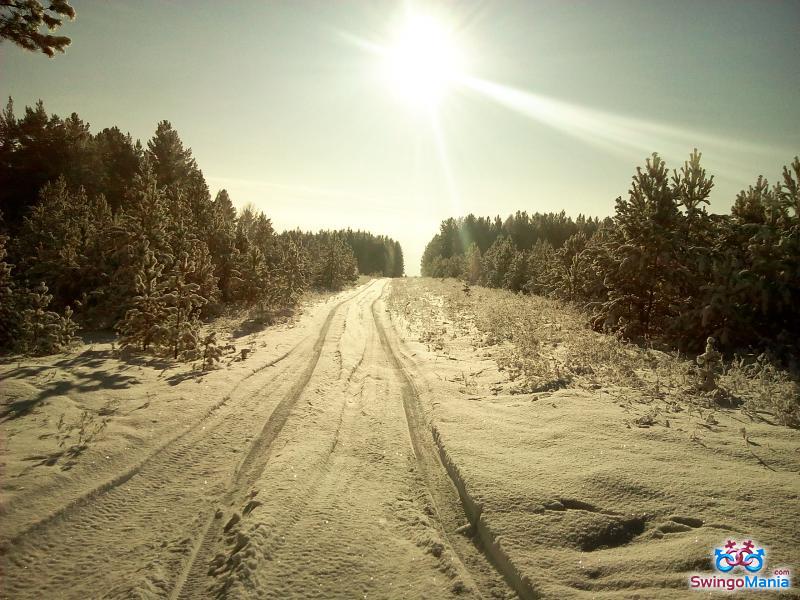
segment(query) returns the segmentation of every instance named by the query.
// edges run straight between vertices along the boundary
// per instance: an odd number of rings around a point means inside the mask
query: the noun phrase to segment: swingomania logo
[[[719,571],[725,573],[732,571],[735,567],[740,566],[752,573],[756,573],[762,569],[764,565],[765,550],[762,548],[756,549],[751,539],[740,544],[728,539],[723,549],[716,548],[714,552],[715,558],[715,568]]]
[[[791,587],[791,571],[787,568],[766,569],[766,551],[763,547],[759,547],[751,540],[737,542],[729,539],[723,546],[715,548],[712,555],[716,573],[702,574],[692,574],[689,579],[689,589],[700,590],[718,589],[727,591],[750,590],[767,590],[771,589],[784,590]]]

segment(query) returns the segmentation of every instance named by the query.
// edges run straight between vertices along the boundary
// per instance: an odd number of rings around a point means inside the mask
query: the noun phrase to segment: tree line
[[[519,211],[503,220],[499,217],[475,217],[472,213],[462,218],[448,218],[441,223],[440,230],[427,245],[424,251],[421,264],[422,276],[441,277],[460,277],[465,273],[470,262],[481,261],[490,249],[494,260],[514,260],[516,251],[520,253],[518,262],[544,243],[552,247],[560,247],[570,237],[580,231],[591,236],[600,226],[599,220],[580,215],[574,220],[562,212],[530,215],[523,211]],[[492,271],[491,280],[485,283],[494,287],[507,287],[516,291],[521,290],[525,281],[518,285],[502,285],[502,281],[498,281],[496,286],[491,282],[499,276],[502,280],[511,269],[511,264],[503,266],[499,264]],[[472,277],[472,283],[477,283],[480,278]]]
[[[180,356],[196,356],[215,341],[200,338],[200,320],[216,315],[228,305],[251,307],[266,321],[290,310],[309,287],[337,291],[363,273],[381,276],[403,276],[403,250],[394,239],[361,231],[276,232],[268,216],[249,205],[237,211],[225,189],[212,198],[207,183],[191,152],[168,121],[161,121],[145,146],[115,126],[96,133],[74,113],[65,119],[47,113],[41,101],[16,118],[11,99],[0,117],[0,349],[43,354],[67,346],[79,323],[88,327],[113,327],[121,336],[122,345]]]
[[[473,217],[443,220],[440,230],[427,245],[422,261],[422,273],[427,276],[464,278],[469,283],[549,296],[583,304],[593,327],[636,340],[659,338],[685,350],[699,350],[710,336],[727,352],[761,349],[795,361],[800,354],[800,214],[800,159],[795,157],[773,186],[763,177],[737,195],[729,215],[710,214],[707,209],[714,182],[701,165],[701,154],[695,150],[680,169],[670,171],[661,157],[654,153],[634,174],[627,197],[617,197],[614,215],[601,221],[581,216],[574,220],[562,213],[529,216],[521,211],[505,220]]]

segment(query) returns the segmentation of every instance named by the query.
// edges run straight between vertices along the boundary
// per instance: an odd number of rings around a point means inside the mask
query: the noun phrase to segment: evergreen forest
[[[11,98],[0,119],[0,349],[33,354],[46,354],[67,348],[79,328],[111,328],[119,334],[122,346],[182,358],[205,352],[216,342],[201,335],[201,323],[232,307],[250,307],[265,323],[291,312],[305,291],[312,289],[336,291],[355,281],[359,274],[400,278],[404,272],[402,247],[396,240],[363,231],[276,231],[269,217],[249,204],[238,210],[224,188],[212,197],[201,169],[169,121],[161,121],[145,145],[115,126],[95,133],[75,112],[65,118],[47,112],[41,101],[17,115]]]

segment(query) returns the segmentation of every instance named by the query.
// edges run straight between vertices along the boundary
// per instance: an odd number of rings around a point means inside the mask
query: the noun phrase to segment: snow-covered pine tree
[[[240,274],[236,267],[239,262],[239,251],[236,247],[236,213],[231,200],[226,190],[221,189],[213,203],[206,236],[206,240],[214,266],[222,301],[229,302],[233,300],[237,286],[241,281]]]
[[[81,187],[76,191],[69,190],[65,179],[61,177],[56,181],[45,185],[41,192],[39,201],[24,218],[22,227],[16,239],[16,251],[20,258],[18,267],[23,278],[33,281],[44,281],[54,297],[54,305],[59,308],[85,297],[100,295],[108,280],[104,276],[105,252],[102,251],[111,222],[111,213],[103,195],[90,199]]]
[[[52,297],[46,285],[42,282],[34,288],[26,292],[24,301],[25,307],[22,312],[20,348],[25,353],[37,355],[51,354],[66,349],[73,340],[77,326],[71,318],[73,312],[67,307],[64,317],[53,311],[48,310]]]
[[[178,134],[169,121],[164,120],[159,122],[152,138],[147,142],[146,158],[152,166],[157,179],[157,184],[162,189],[172,185],[182,189],[188,183],[192,173],[198,170],[196,162],[192,155],[191,149],[185,148]]]
[[[56,324],[56,336],[58,343],[58,348],[63,349],[69,347],[76,338],[76,333],[79,327],[72,317],[74,313],[72,309],[69,305],[65,307],[63,315],[61,316]]]
[[[168,228],[172,220],[164,190],[159,184],[153,165],[146,156],[141,162],[139,171],[134,178],[133,185],[128,191],[128,197],[124,212],[115,232],[123,240],[129,243],[132,241],[147,240],[150,248],[159,260],[163,260],[163,255],[170,252],[169,235]]]
[[[646,160],[645,168],[637,167],[627,199],[618,198],[616,202],[615,226],[608,242],[608,264],[603,265],[605,282],[608,292],[608,299],[603,309],[605,314],[625,323],[624,335],[647,336],[663,327],[668,316],[672,316],[676,292],[674,274],[679,267],[680,229],[680,214],[674,189],[670,186],[668,168],[656,153]]]
[[[524,290],[529,293],[543,295],[549,294],[553,287],[552,276],[552,272],[553,264],[556,260],[555,251],[550,242],[540,237],[533,246],[530,252],[528,272],[529,272],[529,278],[525,285]]]
[[[305,291],[308,285],[308,279],[309,257],[299,240],[295,240],[291,235],[282,235],[275,244],[275,252],[276,258],[274,267],[269,274],[269,302],[275,308],[280,310],[295,305]]]
[[[219,309],[219,304],[221,296],[217,278],[215,274],[215,267],[207,245],[202,240],[195,240],[194,244],[188,253],[193,270],[187,274],[187,281],[198,285],[198,293],[205,301],[200,314],[212,314]]]
[[[142,161],[132,187],[128,190],[125,207],[122,213],[115,215],[109,238],[108,271],[110,282],[106,292],[107,303],[114,309],[113,320],[118,321],[126,317],[126,310],[131,307],[131,298],[139,294],[137,287],[137,277],[146,261],[151,260],[145,257],[147,251],[152,252],[154,260],[164,268],[172,264],[173,259],[169,242],[168,227],[170,220],[170,215],[167,209],[165,192],[159,186],[149,159],[145,157]]]
[[[165,290],[166,283],[163,273],[164,266],[159,262],[154,253],[150,248],[146,239],[143,243],[143,257],[135,276],[135,294],[132,304],[121,321],[117,323],[116,328],[122,336],[120,340],[122,347],[133,347],[143,350],[147,350],[151,344],[158,344],[163,327],[167,319],[167,300]]]
[[[191,356],[196,352],[199,345],[200,323],[198,319],[200,311],[206,300],[198,294],[200,285],[188,281],[189,275],[194,272],[195,268],[187,253],[183,253],[175,263],[166,286],[168,292],[164,297],[166,308],[166,317],[159,329],[159,336],[162,343],[175,360],[182,356]]]
[[[18,267],[22,273],[21,277],[34,281],[44,281],[49,289],[57,292],[64,282],[74,281],[75,257],[79,234],[76,226],[77,206],[86,204],[86,198],[82,189],[73,200],[66,184],[66,180],[63,176],[54,182],[48,182],[41,190],[38,201],[23,219],[23,225],[16,238],[16,254],[20,257]]]
[[[487,250],[483,256],[483,269],[485,276],[486,285],[489,287],[498,288],[503,287],[504,280],[507,274],[510,270],[515,258],[517,250],[513,242],[510,237],[499,237]]]
[[[673,193],[682,213],[679,219],[679,266],[671,272],[675,287],[674,308],[675,318],[671,319],[667,328],[668,333],[685,347],[698,346],[703,336],[705,326],[703,316],[706,310],[707,283],[715,278],[714,224],[706,209],[709,195],[714,185],[713,176],[707,177],[705,169],[700,165],[701,154],[695,149],[679,171],[675,171],[672,178]],[[706,336],[714,331],[708,330]]]
[[[207,228],[212,216],[212,204],[208,187],[192,153],[191,149],[184,146],[177,132],[168,121],[160,121],[153,136],[147,143],[146,157],[151,162],[159,187],[167,193],[168,203],[171,207],[178,198],[189,208],[191,226],[198,237]]]
[[[192,271],[186,274],[187,281],[198,285],[198,294],[205,299],[204,310],[216,308],[220,296],[217,278],[214,273],[214,267],[208,247],[199,237],[198,229],[193,222],[193,216],[190,208],[181,191],[173,196],[169,205],[170,219],[168,230],[169,243],[171,250],[170,254],[175,257],[188,256]]]
[[[320,241],[317,258],[318,268],[316,282],[319,287],[330,290],[338,291],[347,283],[354,281],[357,277],[357,264],[352,250],[336,232],[326,234]]]
[[[6,261],[8,237],[0,234],[0,349],[6,349],[10,347],[18,336],[20,317],[18,310],[14,283],[11,274],[13,267]]]
[[[240,274],[240,281],[237,287],[237,298],[246,305],[251,305],[257,302],[266,286],[267,278],[267,267],[265,257],[259,248],[254,245],[250,245],[243,254],[239,256],[240,261],[237,270]]]
[[[800,157],[795,156],[791,164],[783,167],[782,177],[783,181],[778,185],[777,194],[779,198],[786,215],[787,227],[796,227],[800,226]]]
[[[216,336],[216,332],[212,331],[204,337],[201,343],[202,349],[202,366],[203,370],[212,369],[219,361],[223,353],[217,342]]]
[[[465,256],[465,267],[464,278],[467,283],[471,285],[482,284],[484,276],[481,253],[480,249],[477,244],[473,242],[467,249]],[[402,274],[395,276],[401,276]]]
[[[711,288],[711,297],[705,317],[711,326],[724,330],[720,340],[726,346],[740,346],[757,342],[761,345],[769,343],[773,350],[790,347],[797,349],[800,326],[796,308],[800,298],[800,223],[797,216],[798,192],[800,177],[800,161],[796,157],[790,168],[784,167],[782,182],[772,187],[760,175],[755,184],[739,193],[731,210],[732,218],[722,229],[722,234],[719,238],[715,261],[727,268],[727,272],[715,264],[715,271],[726,272],[728,278],[715,277]]]
[[[549,285],[551,293],[566,300],[574,300],[582,295],[587,260],[583,253],[587,244],[587,237],[584,232],[579,231],[566,240],[561,248],[555,251],[554,259],[551,264]]]

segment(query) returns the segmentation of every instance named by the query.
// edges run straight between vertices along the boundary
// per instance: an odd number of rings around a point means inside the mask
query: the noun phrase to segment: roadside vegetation
[[[403,276],[403,251],[396,240],[362,231],[276,232],[268,216],[249,205],[237,211],[227,192],[221,189],[213,199],[199,166],[168,120],[160,122],[152,138],[144,146],[114,126],[95,133],[74,113],[65,119],[47,113],[41,101],[17,118],[11,99],[0,117],[0,351],[40,355],[67,350],[78,328],[115,330],[122,347],[178,359],[199,358],[211,365],[219,354],[214,337],[203,331],[202,323],[226,312],[248,310],[252,320],[264,324],[291,315],[300,298],[309,290],[337,291],[356,281],[358,275]]]
[[[573,385],[614,384],[665,400],[702,398],[717,405],[742,406],[755,419],[764,410],[781,424],[800,427],[800,391],[798,387],[800,324],[796,308],[800,301],[800,158],[783,169],[781,180],[771,187],[763,177],[737,195],[730,215],[713,215],[705,210],[713,183],[700,164],[700,155],[696,150],[680,170],[670,173],[662,159],[655,154],[635,173],[627,198],[617,198],[615,216],[605,219],[519,212],[505,219],[468,217],[444,221],[422,256],[422,275],[460,279],[464,284],[447,283],[438,288],[450,319],[468,319],[486,344],[508,343],[500,363],[525,389],[536,390]],[[486,288],[502,288],[503,293],[489,292]]]
[[[751,420],[800,427],[800,385],[785,371],[777,368],[764,357],[740,356],[711,365],[714,386],[707,386],[704,368],[695,357],[676,350],[666,351],[646,345],[632,344],[616,336],[596,331],[586,326],[586,314],[577,307],[556,299],[478,287],[467,288],[458,280],[409,279],[393,284],[389,302],[392,310],[413,325],[418,337],[433,351],[447,354],[449,341],[465,335],[471,336],[477,356],[492,348],[492,356],[515,384],[515,393],[543,393],[565,388],[601,389],[627,405],[633,402],[649,406],[649,419],[665,421],[670,411],[691,409],[710,412],[721,407],[740,407]],[[470,386],[465,373],[464,386]]]
[[[679,170],[671,171],[655,153],[634,175],[627,197],[617,197],[615,216],[601,220],[579,216],[574,220],[564,214],[515,213],[506,219],[466,217],[446,220],[427,246],[422,261],[422,274],[433,277],[460,277],[469,283],[569,301],[584,310],[590,327],[633,341],[700,353],[712,336],[716,348],[727,356],[764,353],[797,371],[800,350],[800,322],[796,308],[800,300],[800,159],[796,157],[773,186],[762,177],[737,195],[729,215],[710,214],[706,209],[714,181],[700,164],[700,155],[696,150]]]

